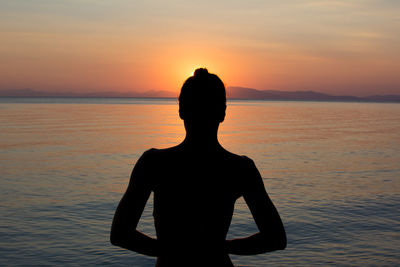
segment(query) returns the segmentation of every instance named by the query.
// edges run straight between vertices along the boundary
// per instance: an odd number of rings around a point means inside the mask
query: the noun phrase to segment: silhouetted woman
[[[157,257],[157,266],[233,266],[228,254],[249,255],[284,249],[286,245],[286,235],[280,216],[267,194],[261,177],[253,161],[245,156],[241,156],[228,152],[218,142],[217,133],[219,125],[225,119],[226,95],[224,84],[216,75],[208,73],[207,69],[197,69],[194,74],[185,81],[179,97],[179,114],[184,123],[186,134],[184,141],[177,146],[165,149],[150,149],[141,156],[134,167],[128,187],[116,210],[111,231],[111,243],[118,246],[143,254]],[[245,238],[225,240],[231,222],[235,201],[243,196],[260,232]],[[136,230],[137,225],[151,192],[154,192],[154,209],[153,213],[157,239],[152,238]]]

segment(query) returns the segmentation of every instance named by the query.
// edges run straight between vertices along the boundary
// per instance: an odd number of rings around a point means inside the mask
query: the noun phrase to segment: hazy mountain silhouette
[[[118,92],[114,91],[98,92],[74,92],[70,91],[58,92],[53,92],[36,90],[28,88],[23,89],[7,90],[0,90],[0,97],[110,97],[123,98],[127,97],[138,98],[173,98],[178,97],[174,93],[167,91],[157,91],[135,92]]]
[[[372,95],[374,96],[369,96],[364,98],[372,101],[389,102],[400,102],[400,95]]]
[[[259,90],[251,88],[241,87],[229,87],[227,90],[228,98],[233,99],[265,100],[302,101],[350,101],[373,102],[400,102],[400,95],[376,95],[365,97],[359,97],[347,95],[341,95],[339,96],[322,93],[311,91],[290,91],[268,90]]]
[[[373,102],[400,102],[400,95],[376,95],[364,97],[360,97],[347,95],[343,95],[339,96],[322,93],[311,91],[290,91],[268,90],[259,90],[251,88],[241,87],[227,87],[227,95],[229,99],[262,100],[302,101],[350,101]],[[37,90],[26,88],[27,89],[4,90],[0,90],[0,97],[105,97],[128,98],[177,98],[177,93],[166,91],[127,92],[118,92],[114,91],[100,92],[70,92],[66,91],[62,92],[52,92]]]
[[[352,96],[335,96],[323,93],[316,92],[312,91],[289,91],[267,90],[258,90],[250,88],[238,87],[229,87],[228,90],[228,97],[235,99],[248,99],[271,100],[327,100],[337,100],[358,101],[363,99],[358,97]]]

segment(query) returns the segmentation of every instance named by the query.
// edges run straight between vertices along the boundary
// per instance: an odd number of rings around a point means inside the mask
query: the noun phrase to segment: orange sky
[[[161,90],[178,91],[185,78],[191,74],[196,67],[207,67],[209,71],[218,74],[228,86],[240,86],[261,89],[292,90],[311,90],[335,94],[367,95],[372,94],[400,94],[400,2],[387,0],[375,1],[339,1],[334,0],[316,1],[241,1],[237,0],[211,1],[151,0],[138,2],[125,0],[103,1],[86,0],[54,1],[49,0],[27,1],[4,0],[0,4],[0,89],[15,89],[28,88],[51,91],[136,91]]]

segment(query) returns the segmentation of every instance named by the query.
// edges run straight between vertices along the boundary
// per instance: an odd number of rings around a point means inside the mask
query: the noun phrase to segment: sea
[[[230,255],[236,266],[400,266],[400,103],[382,103],[230,100],[228,104],[226,119],[221,125],[219,133],[220,143],[229,151],[252,158],[261,173],[267,191],[279,212],[287,232],[288,244],[285,250],[250,256]],[[0,98],[0,266],[154,266],[156,259],[112,246],[109,241],[110,227],[115,210],[127,186],[132,168],[143,152],[150,148],[165,148],[179,144],[185,136],[183,124],[178,115],[178,102],[172,99],[88,98]],[[244,200],[240,198],[236,204],[228,238],[244,237],[256,233],[257,228]],[[150,197],[139,223],[138,229],[151,236],[155,236],[152,212],[152,197]]]

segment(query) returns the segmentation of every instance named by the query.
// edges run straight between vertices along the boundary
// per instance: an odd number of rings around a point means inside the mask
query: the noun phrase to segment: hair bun
[[[196,69],[194,73],[194,77],[199,77],[209,74],[207,69],[205,68],[200,68]]]

